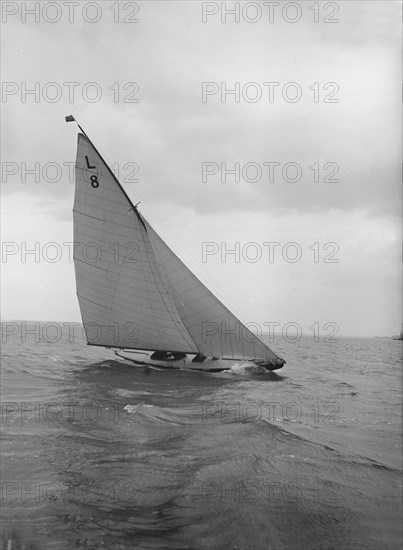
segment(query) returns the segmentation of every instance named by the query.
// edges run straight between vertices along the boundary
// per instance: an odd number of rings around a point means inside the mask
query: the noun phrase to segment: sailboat
[[[113,349],[117,355],[137,365],[207,371],[223,371],[240,362],[244,366],[257,366],[262,372],[280,369],[286,362],[271,350],[266,343],[237,318],[186,266],[157,233],[132,201],[86,133],[73,116],[64,117],[67,122],[76,122],[79,128],[75,172],[75,195],[73,213],[74,237],[74,259],[77,293],[87,344]]]

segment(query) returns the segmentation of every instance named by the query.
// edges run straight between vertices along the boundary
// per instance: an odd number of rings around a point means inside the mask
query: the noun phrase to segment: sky
[[[65,123],[64,115],[73,114],[118,175],[120,182],[139,209],[176,253],[244,322],[298,324],[305,335],[316,322],[324,335],[331,324],[344,336],[391,336],[401,330],[401,202],[400,3],[389,1],[342,1],[325,3],[303,2],[226,2],[228,14],[219,2],[182,1],[160,2],[50,2],[2,2],[2,319],[80,321],[71,248],[77,126]]]

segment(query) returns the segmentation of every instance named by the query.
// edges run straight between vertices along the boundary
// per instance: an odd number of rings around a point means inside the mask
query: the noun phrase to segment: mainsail
[[[136,349],[199,352],[182,321],[161,279],[145,225],[136,209],[124,192],[108,167],[87,138],[79,133],[76,166],[76,189],[73,213],[74,219],[74,257],[78,298],[88,343],[97,345]]]
[[[228,359],[257,359],[277,365],[285,363],[262,340],[235,317],[200,281],[173,252],[137,210],[110,169],[87,136],[79,133],[76,166],[76,187],[74,207],[74,258],[78,298],[88,344],[139,350],[179,352]]]

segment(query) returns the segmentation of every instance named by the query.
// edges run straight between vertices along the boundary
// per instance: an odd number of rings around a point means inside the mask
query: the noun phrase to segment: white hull
[[[219,372],[227,370],[236,365],[248,368],[248,367],[265,372],[276,370],[282,367],[282,364],[256,364],[253,360],[219,359],[206,358],[203,362],[193,362],[195,355],[186,355],[186,358],[175,360],[155,360],[151,359],[152,352],[143,352],[132,350],[120,350],[114,352],[117,356],[141,366],[148,366],[169,369],[191,370],[209,372]]]

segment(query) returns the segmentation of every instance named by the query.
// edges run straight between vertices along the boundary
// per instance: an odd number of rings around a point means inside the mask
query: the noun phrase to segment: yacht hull
[[[272,363],[266,363],[256,360],[244,360],[207,358],[201,362],[193,361],[196,355],[187,355],[183,358],[175,360],[155,360],[151,359],[152,352],[148,353],[131,350],[120,350],[114,352],[117,356],[133,363],[139,366],[147,366],[168,369],[173,369],[212,372],[220,372],[229,370],[236,365],[248,368],[252,368],[256,372],[266,372],[280,369],[286,362]]]

